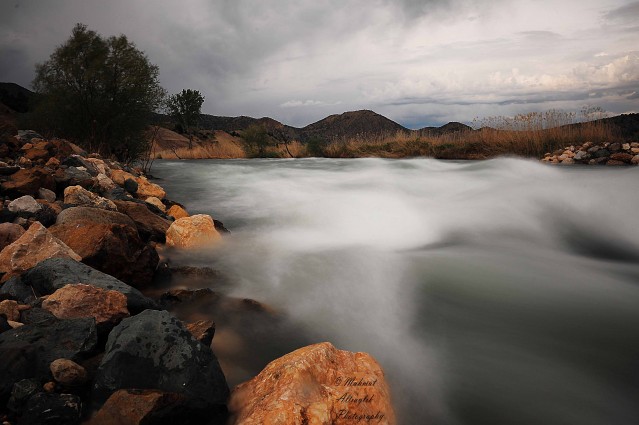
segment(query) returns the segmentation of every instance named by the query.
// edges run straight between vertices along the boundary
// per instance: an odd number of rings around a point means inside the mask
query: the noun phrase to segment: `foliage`
[[[267,148],[272,144],[266,128],[261,125],[254,124],[250,126],[243,131],[241,136],[244,142],[245,148],[249,156],[264,157]]]
[[[201,113],[201,107],[204,101],[204,97],[197,90],[183,89],[181,93],[170,96],[166,102],[166,107],[170,116],[176,120],[183,133],[187,134],[189,138],[189,149],[192,149],[192,134],[191,129],[198,124]]]
[[[71,37],[54,51],[46,62],[36,65],[36,75],[33,85],[37,93],[43,95],[42,100],[36,108],[36,115],[46,120],[46,126],[43,130],[72,140],[92,151],[115,156],[120,160],[129,161],[142,155],[148,148],[144,133],[151,113],[159,107],[164,96],[164,90],[160,87],[158,79],[159,71],[157,66],[150,63],[146,55],[123,35],[104,38],[82,24],[77,24],[72,31]]]

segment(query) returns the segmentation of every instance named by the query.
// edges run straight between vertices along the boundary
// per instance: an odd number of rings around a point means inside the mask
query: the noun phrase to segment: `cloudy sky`
[[[639,111],[639,1],[611,0],[167,0],[0,0],[0,81],[12,81],[29,87],[35,63],[45,61],[54,49],[68,38],[75,23],[80,22],[104,35],[126,34],[160,69],[161,84],[171,93],[192,87],[206,96],[203,112],[218,115],[270,116],[290,125],[303,126],[331,114],[369,108],[411,128],[460,121],[469,123],[476,117],[558,109],[579,111],[584,105],[599,106],[613,114]]]

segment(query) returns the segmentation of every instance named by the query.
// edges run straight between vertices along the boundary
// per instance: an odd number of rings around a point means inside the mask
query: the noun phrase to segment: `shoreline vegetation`
[[[0,356],[0,419],[3,424],[162,424],[174,422],[185,424],[345,423],[354,418],[373,418],[381,424],[396,424],[389,388],[380,365],[368,354],[338,350],[327,341],[304,346],[269,363],[263,371],[231,390],[212,344],[217,326],[210,316],[272,325],[280,320],[280,313],[256,300],[231,298],[218,289],[223,276],[208,267],[195,267],[183,258],[214,254],[230,235],[222,223],[205,214],[190,216],[185,207],[168,199],[164,188],[148,180],[140,170],[86,151],[64,139],[47,139],[32,131],[20,131],[17,136],[3,137],[0,155]],[[354,387],[352,382],[371,383]],[[223,340],[215,349],[224,349]]]

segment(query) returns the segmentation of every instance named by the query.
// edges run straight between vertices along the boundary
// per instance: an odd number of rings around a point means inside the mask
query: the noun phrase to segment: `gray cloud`
[[[637,62],[621,60],[637,48],[632,32],[639,3],[620,0],[526,0],[482,2],[478,0],[260,0],[191,0],[183,4],[170,0],[112,0],[104,3],[97,0],[5,0],[0,3],[0,79],[27,84],[33,77],[33,64],[45,60],[56,46],[66,41],[75,22],[82,22],[104,35],[124,33],[160,67],[162,85],[171,93],[188,87],[200,90],[206,97],[204,111],[212,114],[270,116],[293,125],[304,125],[333,113],[365,108],[372,109],[413,127],[455,120],[467,120],[480,114],[512,114],[525,107],[558,107],[580,109],[582,101],[594,101],[613,106],[615,110],[632,109],[633,95],[616,96],[612,92],[637,83]]]

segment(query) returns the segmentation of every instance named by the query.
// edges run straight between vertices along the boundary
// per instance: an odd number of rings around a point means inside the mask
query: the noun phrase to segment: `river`
[[[223,246],[212,252],[204,262],[232,278],[228,294],[255,299],[285,313],[290,324],[296,336],[272,338],[265,334],[255,338],[279,346],[267,348],[268,343],[251,345],[242,379],[255,375],[273,357],[304,344],[328,340],[341,349],[370,352],[384,367],[399,418],[403,424],[639,424],[639,168],[554,167],[527,160],[505,158],[479,162],[440,161],[429,159],[388,160],[374,159],[324,159],[155,161],[152,172],[171,198],[184,204],[191,213],[206,213],[223,222],[232,233]],[[232,385],[239,375],[226,370]]]

